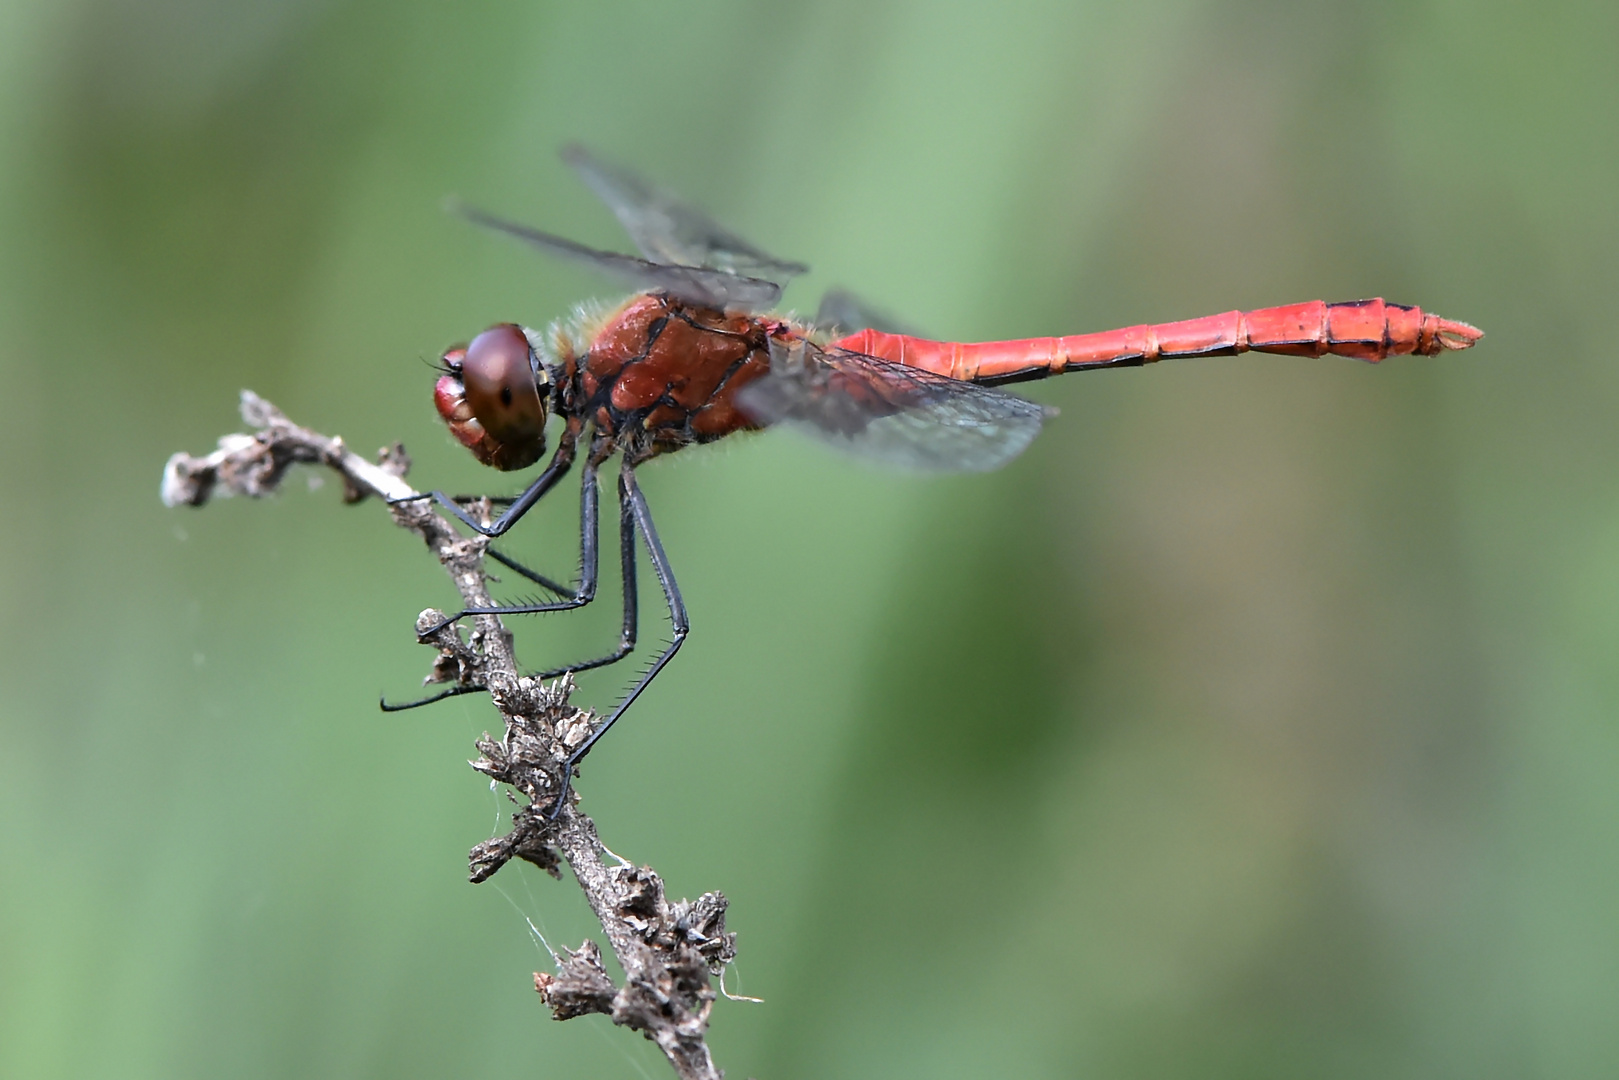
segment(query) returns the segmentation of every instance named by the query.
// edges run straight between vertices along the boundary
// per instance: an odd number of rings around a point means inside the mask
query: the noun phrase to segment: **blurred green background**
[[[1619,1069],[1619,385],[1607,328],[1619,282],[1619,10],[1613,3],[1324,2],[597,4],[12,0],[0,5],[0,358],[4,381],[0,667],[0,1074],[9,1077],[661,1077],[656,1051],[599,1018],[552,1023],[528,982],[545,960],[524,919],[562,946],[594,932],[576,889],[514,868],[473,888],[463,859],[506,806],[463,764],[496,714],[478,698],[385,717],[375,696],[410,694],[431,658],[410,632],[416,611],[453,596],[439,569],[375,507],[343,508],[334,487],[171,512],[156,497],[162,461],[235,430],[242,386],[365,450],[402,438],[418,485],[503,490],[437,424],[425,360],[498,319],[540,324],[612,286],[471,229],[438,209],[448,193],[593,244],[623,247],[614,223],[554,157],[575,137],[687,194],[765,248],[816,267],[787,297],[803,311],[839,283],[942,337],[981,339],[1075,332],[1277,303],[1383,295],[1486,328],[1472,353],[1384,363],[1253,357],[1063,377],[1028,390],[1063,412],[1027,455],[999,474],[937,480],[876,472],[782,432],[679,455],[642,473],[695,621],[687,650],[590,761],[580,785],[609,845],[664,872],[674,895],[725,890],[742,951],[730,985],[767,1004],[719,1003],[711,1037],[719,1063],[738,1077],[1606,1077]],[[613,592],[597,613],[520,624],[519,651],[534,666],[609,643]],[[575,503],[560,495],[518,548],[565,573]],[[585,679],[583,701],[610,702],[621,676]]]

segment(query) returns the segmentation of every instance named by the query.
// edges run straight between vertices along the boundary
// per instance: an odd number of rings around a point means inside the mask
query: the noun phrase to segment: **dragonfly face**
[[[545,451],[545,429],[551,381],[545,367],[538,361],[527,331],[514,324],[498,324],[474,338],[467,347],[448,350],[442,358],[445,371],[435,385],[435,407],[458,440],[484,463],[505,471],[525,468],[537,461]]]

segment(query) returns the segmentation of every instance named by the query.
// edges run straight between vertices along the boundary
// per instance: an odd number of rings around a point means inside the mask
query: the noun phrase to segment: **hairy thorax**
[[[572,334],[558,334],[555,340],[565,377],[576,395],[579,412],[633,462],[758,426],[735,406],[735,392],[769,370],[768,338],[776,323],[691,305],[661,294],[635,296],[619,308],[581,328],[578,336],[590,342],[582,356],[571,345]]]

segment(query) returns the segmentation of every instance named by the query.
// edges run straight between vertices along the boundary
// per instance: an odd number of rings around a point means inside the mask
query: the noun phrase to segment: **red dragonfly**
[[[1248,350],[1316,358],[1328,353],[1376,362],[1389,356],[1466,349],[1483,335],[1466,324],[1379,299],[1330,304],[1318,301],[1082,335],[981,343],[939,342],[911,335],[843,292],[830,292],[811,323],[771,313],[785,282],[808,267],[775,258],[725,230],[696,208],[575,146],[562,156],[617,216],[642,256],[600,251],[465,207],[459,210],[472,221],[556,255],[583,263],[642,290],[614,307],[586,309],[542,332],[515,323],[499,324],[444,354],[434,404],[456,438],[484,463],[507,471],[527,468],[542,458],[550,414],[562,420],[549,464],[492,522],[477,521],[456,499],[437,491],[429,494],[472,529],[490,538],[504,534],[569,472],[581,450],[581,567],[577,586],[562,585],[490,548],[489,555],[557,596],[551,601],[462,610],[439,626],[478,614],[508,615],[568,610],[591,603],[597,588],[598,469],[616,453],[621,459],[618,487],[624,604],[620,644],[605,656],[537,673],[540,678],[603,667],[627,656],[637,644],[636,533],[644,539],[673,624],[673,639],[569,759],[566,777],[678,651],[689,630],[686,608],[634,471],[652,457],[783,422],[862,455],[928,470],[983,471],[1001,467],[1028,447],[1052,411],[993,387],[1068,371],[1137,366],[1168,359],[1234,355]],[[419,701],[384,708],[407,708],[482,687],[458,687]]]

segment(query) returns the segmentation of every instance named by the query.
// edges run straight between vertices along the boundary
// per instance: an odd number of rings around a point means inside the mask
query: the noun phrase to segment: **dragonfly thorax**
[[[634,296],[597,322],[584,352],[559,347],[561,377],[572,384],[572,394],[561,395],[600,434],[609,436],[632,463],[761,426],[739,408],[734,395],[769,370],[768,338],[774,322],[688,303],[661,292]]]

